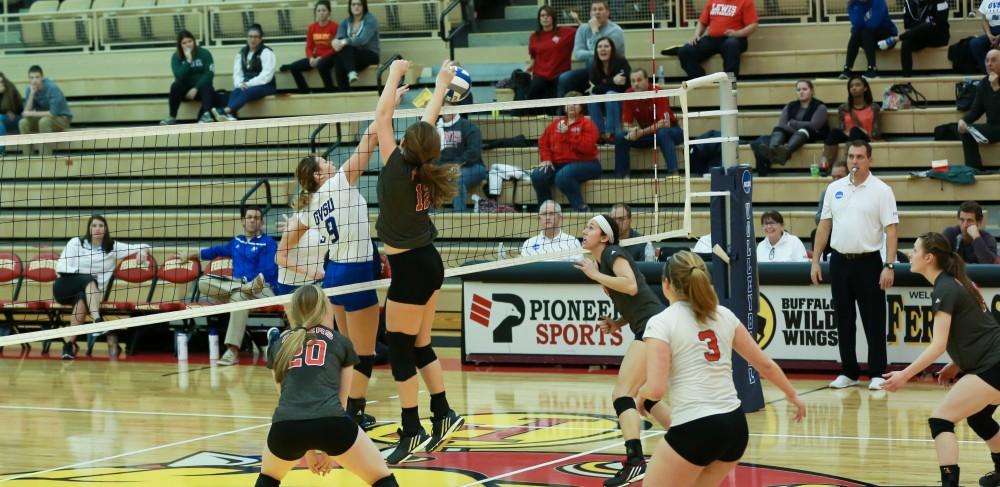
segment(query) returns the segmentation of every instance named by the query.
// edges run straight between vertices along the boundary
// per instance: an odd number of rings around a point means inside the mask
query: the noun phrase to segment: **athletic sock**
[[[433,416],[433,419],[440,419],[446,417],[450,411],[450,407],[446,397],[446,391],[441,392],[436,394],[432,394],[430,398],[430,405]]]
[[[350,418],[356,415],[360,412],[363,413],[365,409],[366,405],[366,399],[362,397],[363,398],[348,398],[347,403],[347,414]]]
[[[255,487],[279,487],[281,482],[265,474],[261,473],[256,480]]]
[[[959,483],[960,467],[957,465],[945,465],[939,467],[941,475],[942,487],[959,487]]]
[[[402,408],[401,416],[403,433],[407,435],[414,435],[419,431],[421,427],[419,419],[418,407],[414,407],[410,408]]]
[[[628,460],[631,461],[643,460],[644,457],[642,449],[641,440],[637,439],[634,439],[625,441],[626,455]]]
[[[991,458],[993,462],[994,466],[994,471],[1000,473],[1000,453],[992,453],[991,451]]]

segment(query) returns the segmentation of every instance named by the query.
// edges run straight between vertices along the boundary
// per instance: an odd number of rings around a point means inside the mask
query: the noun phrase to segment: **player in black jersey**
[[[260,472],[254,487],[277,487],[288,472],[305,457],[312,473],[323,474],[329,472],[335,462],[358,476],[366,483],[378,487],[392,487],[398,485],[377,448],[344,410],[357,357],[349,341],[333,329],[334,309],[319,286],[307,285],[295,290],[287,311],[291,329],[280,336],[273,336],[268,351],[267,366],[272,369],[280,397],[274,413]]]
[[[584,229],[582,247],[590,252],[596,260],[581,259],[574,265],[591,279],[603,286],[621,317],[615,320],[602,316],[601,333],[614,333],[627,324],[635,335],[635,339],[629,347],[622,361],[613,392],[613,403],[626,446],[626,460],[617,474],[603,482],[606,487],[624,486],[640,480],[645,476],[646,463],[639,437],[641,422],[634,398],[645,379],[646,360],[642,338],[646,323],[650,318],[667,308],[653,292],[628,252],[619,246],[619,229],[615,221],[608,215],[597,215],[589,221]],[[651,401],[646,407],[664,427],[669,427],[670,420],[669,407],[656,401]]]
[[[391,90],[383,90],[375,112],[376,133],[384,165],[379,176],[377,189],[380,208],[376,228],[392,270],[386,305],[387,338],[392,372],[399,395],[402,425],[398,444],[386,460],[391,464],[403,462],[419,448],[431,452],[443,446],[450,435],[463,425],[464,419],[451,409],[446,398],[441,365],[431,346],[431,329],[444,276],[444,268],[440,255],[433,245],[437,232],[428,211],[449,200],[455,191],[453,169],[437,164],[441,148],[440,137],[435,126],[445,95],[454,76],[452,62],[444,61],[438,74],[435,89],[421,120],[409,126],[397,147],[393,123],[395,98]],[[433,430],[428,436],[420,423],[417,404],[419,387],[418,368],[430,395]],[[409,61],[397,60],[390,67],[385,86],[397,86],[409,66]]]
[[[1000,426],[992,417],[1000,401],[1000,326],[990,313],[978,289],[967,276],[964,260],[952,250],[951,243],[942,234],[931,232],[920,236],[915,243],[910,260],[911,271],[923,275],[932,285],[933,334],[931,342],[916,360],[903,370],[887,373],[883,389],[892,392],[900,389],[909,380],[929,366],[947,350],[951,360],[938,374],[939,384],[950,384],[960,371],[966,374],[953,385],[943,400],[932,413],[928,421],[937,454],[943,487],[959,487],[958,442],[954,432],[955,423],[965,419],[972,430],[985,441],[990,450],[995,470],[980,479],[980,486],[1000,486]]]

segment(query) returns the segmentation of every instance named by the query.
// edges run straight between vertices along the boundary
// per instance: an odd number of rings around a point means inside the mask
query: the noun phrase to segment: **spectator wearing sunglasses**
[[[762,214],[761,221],[766,237],[757,246],[757,262],[804,262],[810,260],[805,247],[799,238],[785,231],[783,227],[784,223],[782,215],[778,211],[770,210]]]

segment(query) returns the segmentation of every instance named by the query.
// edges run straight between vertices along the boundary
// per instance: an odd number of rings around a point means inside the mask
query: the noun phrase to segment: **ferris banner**
[[[603,334],[598,325],[602,316],[618,317],[611,301],[597,285],[565,283],[501,283],[466,281],[463,287],[463,356],[467,361],[485,362],[580,364],[618,363],[635,337],[627,327],[615,333]],[[765,285],[760,288],[760,303],[756,330],[758,342],[768,355],[774,359],[826,362],[839,362],[839,338],[835,323],[829,286],[793,286]],[[930,287],[894,287],[886,292],[888,358],[890,363],[910,363],[930,344],[933,328],[933,314],[931,310]],[[981,292],[991,310],[1000,310],[1000,288],[982,288]],[[860,318],[857,324],[857,358],[863,363],[867,357],[867,347]],[[945,363],[948,359],[946,354],[938,362]]]

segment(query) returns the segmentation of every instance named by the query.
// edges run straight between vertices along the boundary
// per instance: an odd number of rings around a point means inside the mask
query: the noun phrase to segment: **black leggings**
[[[337,81],[339,91],[351,91],[348,75],[351,71],[359,72],[365,68],[379,63],[379,56],[376,52],[351,46],[346,46],[334,56],[333,55]]]
[[[852,69],[858,53],[859,48],[863,48],[869,68],[877,68],[876,53],[877,45],[878,41],[885,39],[891,36],[891,31],[882,27],[878,29],[860,29],[851,33],[847,48],[847,55],[844,69],[848,71]]]
[[[201,108],[199,109],[198,116],[208,111],[213,107],[214,101],[214,90],[213,85],[209,83],[196,87],[189,84],[183,81],[175,80],[171,86],[169,96],[169,114],[171,118],[176,118],[181,102],[185,100],[185,96],[190,89],[197,88],[198,92],[196,98],[200,100],[201,104]]]
[[[901,61],[902,73],[904,77],[911,77],[913,68],[913,53],[928,47],[939,47],[946,46],[949,41],[949,31],[936,25],[924,22],[898,35],[901,45]]]
[[[289,461],[300,459],[310,450],[320,450],[332,456],[342,455],[352,447],[356,440],[360,431],[357,423],[345,415],[305,420],[282,421],[273,423],[267,437],[267,446],[269,451],[282,460]]]
[[[315,69],[309,63],[309,58],[303,58],[283,67],[293,75],[298,91],[305,93],[309,91],[309,87],[302,73]],[[333,68],[335,55],[331,54],[320,58],[315,67],[322,81],[325,90],[328,92],[334,91],[333,81],[331,72]]]

